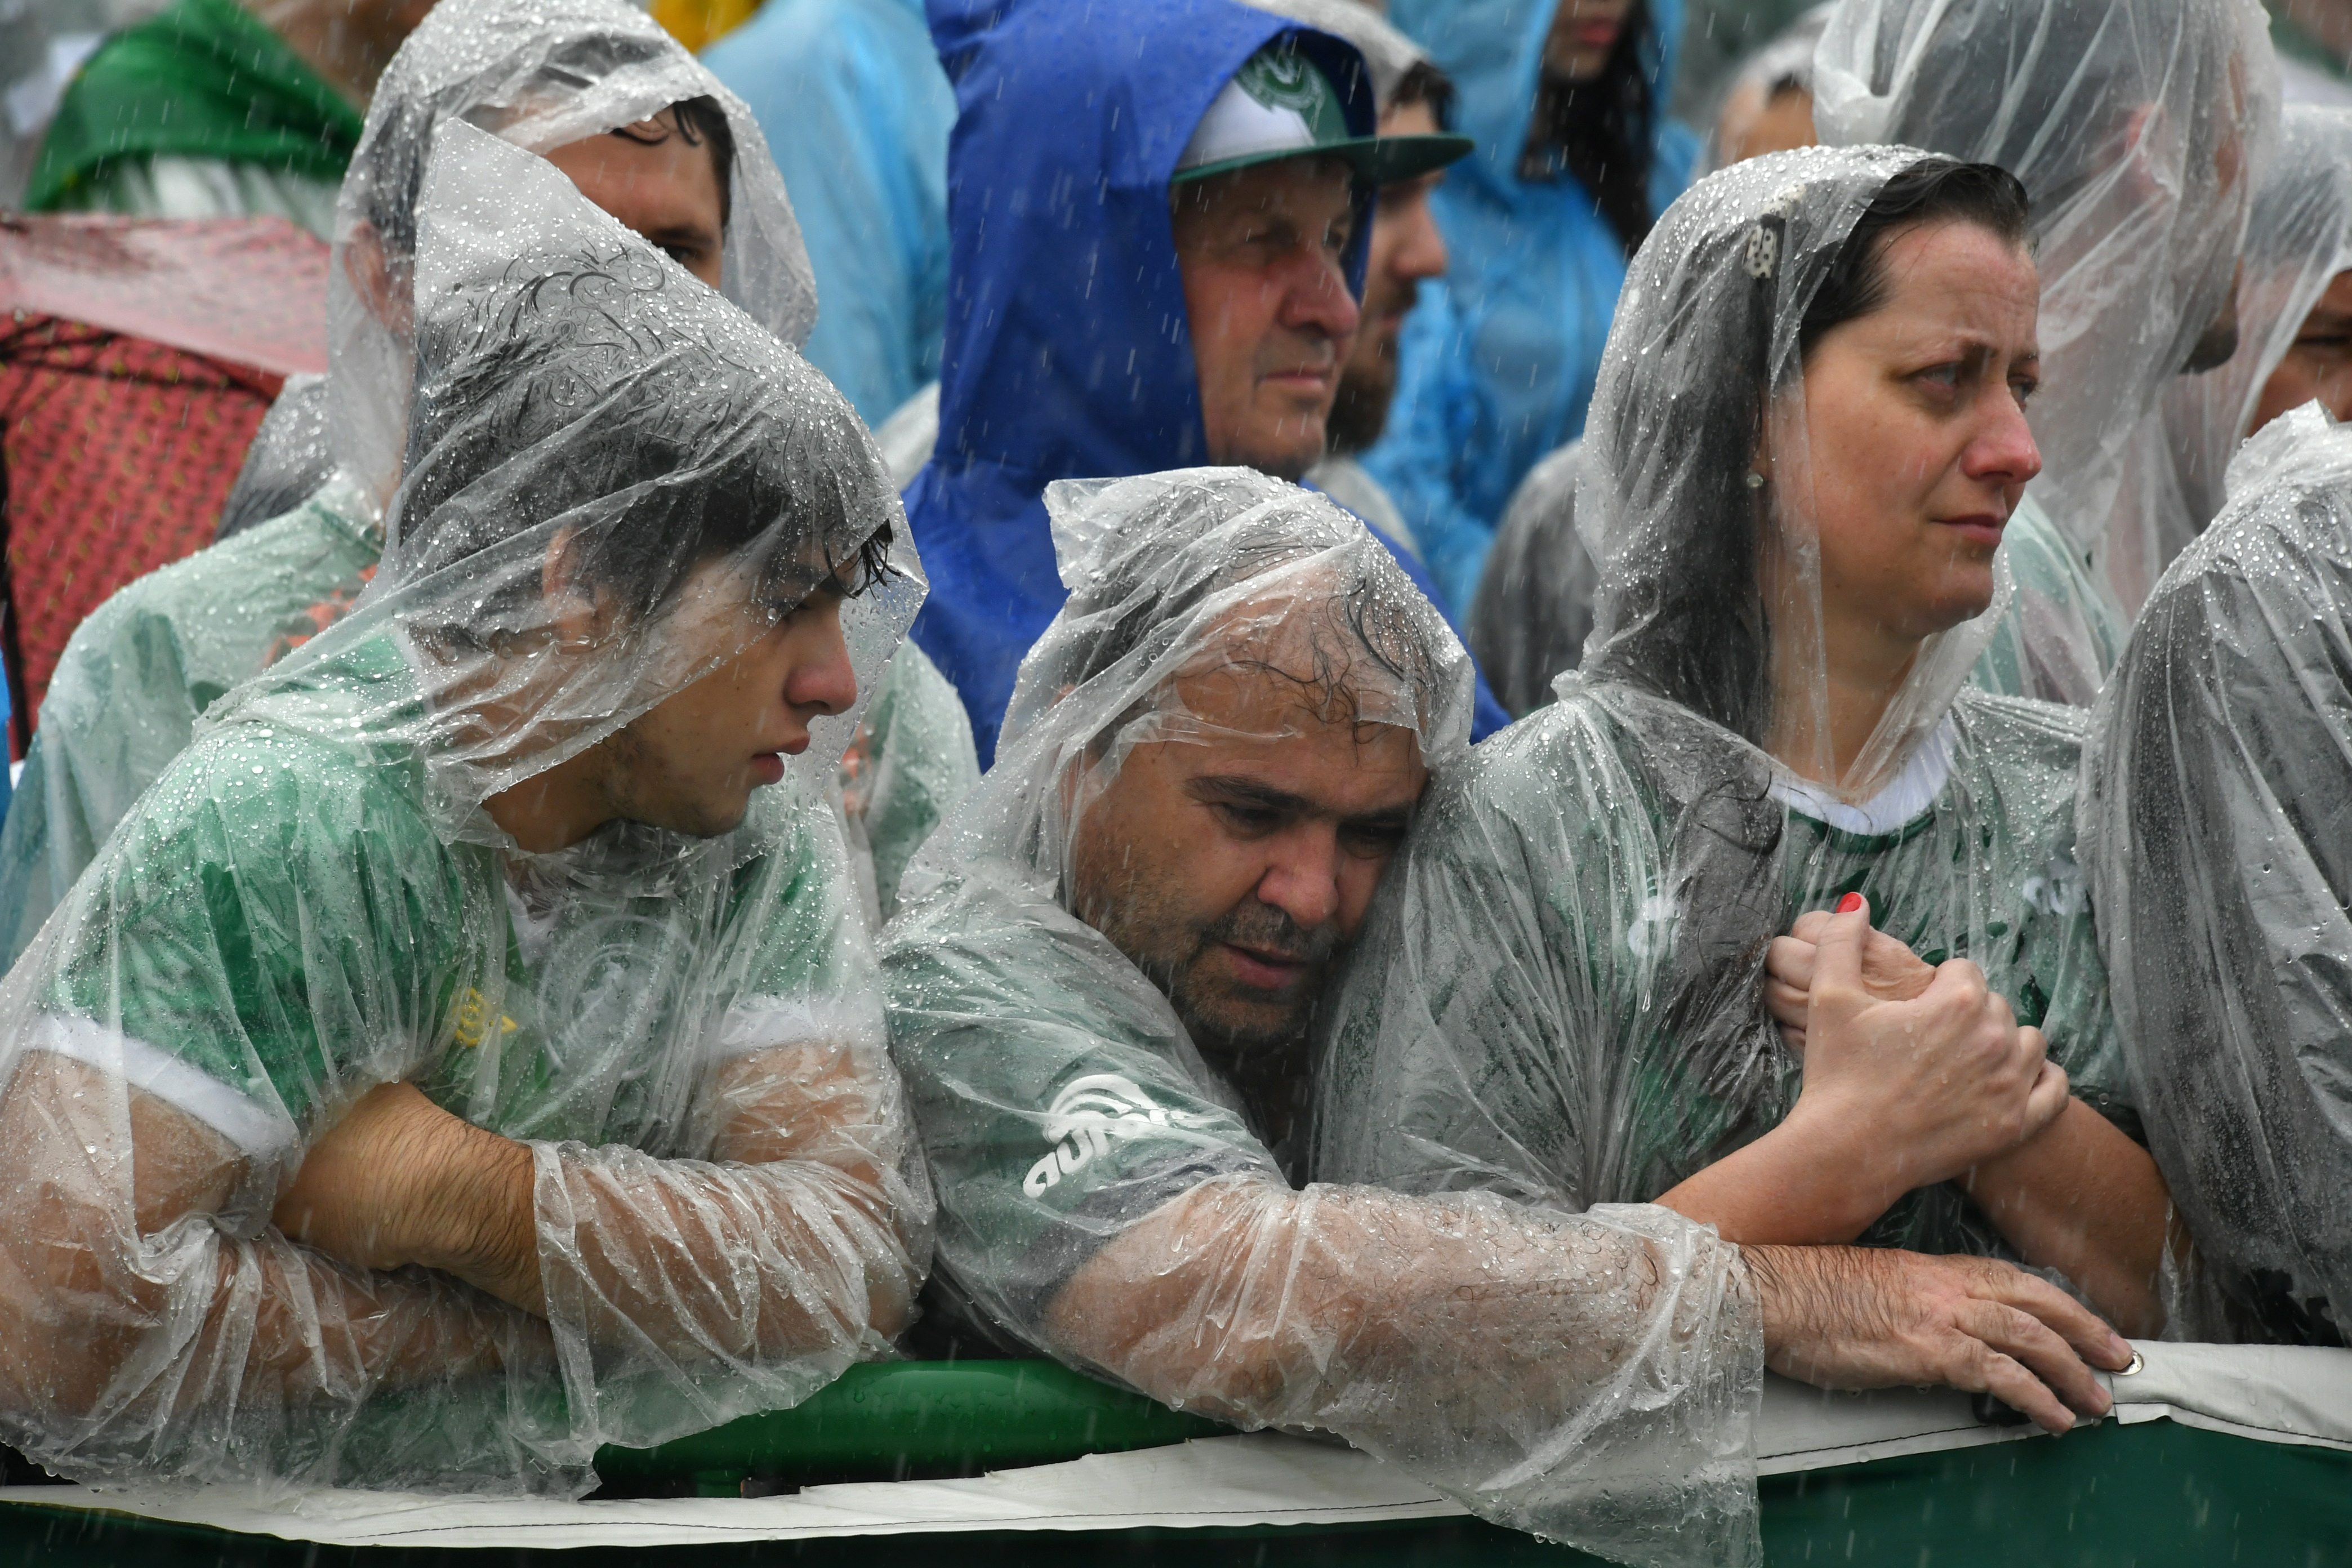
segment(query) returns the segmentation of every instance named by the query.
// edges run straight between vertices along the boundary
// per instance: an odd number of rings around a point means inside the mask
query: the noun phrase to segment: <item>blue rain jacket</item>
[[[1580,436],[1628,259],[1620,238],[1574,176],[1529,183],[1517,176],[1539,89],[1541,54],[1557,0],[1392,0],[1389,19],[1422,45],[1457,84],[1456,127],[1478,143],[1433,196],[1434,215],[1450,250],[1449,272],[1407,319],[1399,342],[1400,383],[1384,437],[1362,460],[1396,502],[1452,604],[1470,605],[1493,535],[1517,484],[1538,459]],[[1663,119],[1682,26],[1684,0],[1649,0],[1645,51],[1658,124],[1649,187],[1654,216],[1683,190],[1696,153],[1696,138]]]
[[[703,58],[714,74],[745,100],[758,121],[781,169],[811,258],[822,309],[804,353],[841,390],[868,424],[877,426],[939,374],[948,276],[946,176],[949,137],[957,105],[926,26],[921,0],[769,0],[751,20],[712,46]]]
[[[961,108],[949,151],[950,291],[937,449],[905,493],[906,510],[931,587],[911,635],[956,686],[970,714],[982,767],[990,764],[1020,661],[1065,601],[1042,495],[1055,479],[1137,475],[1205,463],[1206,439],[1169,208],[1168,182],[1202,114],[1232,75],[1265,43],[1296,31],[1342,91],[1360,73],[1353,47],[1234,0],[1171,0],[1108,8],[1088,0],[930,0],[930,26]],[[1375,118],[1368,85],[1347,106],[1351,129],[1368,134]],[[1478,735],[1508,721],[1482,683]],[[1366,232],[1361,231],[1349,269],[1360,291]],[[1404,568],[1444,608],[1419,564],[1400,554]]]

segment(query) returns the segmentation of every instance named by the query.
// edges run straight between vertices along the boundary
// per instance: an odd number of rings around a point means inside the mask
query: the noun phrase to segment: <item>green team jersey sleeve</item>
[[[1282,1184],[1276,1159],[1222,1095],[1164,997],[1106,939],[1049,900],[990,866],[950,882],[902,913],[885,934],[883,962],[893,1054],[906,1080],[939,1199],[938,1266],[952,1289],[1000,1327],[1045,1350],[1041,1322],[1054,1296],[1075,1270],[1131,1223],[1212,1178],[1243,1172]]]
[[[336,618],[364,586],[376,563],[380,539],[369,508],[351,482],[338,479],[296,510],[134,581],[111,596],[74,631],[49,685],[14,807],[0,828],[0,960],[14,963],[132,805],[189,744],[197,721],[214,701]]]
[[[29,963],[48,976],[43,1045],[77,1056],[121,1052],[131,1080],[216,1128],[258,1164],[293,1152],[359,1091],[409,1075],[452,1027],[453,999],[479,979],[463,974],[467,931],[498,905],[475,871],[440,843],[415,805],[416,786],[398,763],[269,726],[235,726],[213,733],[176,761],[121,826]]]
[[[752,826],[761,852],[735,873],[731,904],[719,940],[722,952],[741,954],[741,970],[719,981],[732,995],[710,1053],[718,1061],[769,1047],[815,1039],[856,1040],[881,1057],[885,1040],[879,977],[837,816],[797,784],[760,793]]]

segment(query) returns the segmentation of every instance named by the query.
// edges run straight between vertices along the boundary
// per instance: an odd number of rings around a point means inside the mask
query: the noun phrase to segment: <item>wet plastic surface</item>
[[[2281,1447],[2158,1422],[2128,1428],[2109,1425],[2063,1437],[1845,1467],[1761,1482],[1766,1563],[1775,1567],[1818,1563],[1932,1564],[1934,1568],[2199,1568],[2217,1563],[2273,1564],[2338,1562],[2352,1533],[2352,1455]],[[777,1542],[698,1550],[447,1551],[335,1548],[17,1504],[0,1509],[0,1568],[205,1568],[228,1561],[258,1568],[629,1568],[642,1563],[691,1562],[708,1568],[930,1568],[950,1556],[962,1568],[1120,1563],[1124,1568],[1421,1568],[1440,1563],[1595,1565],[1604,1560],[1469,1520],[1341,1529],[1164,1530],[1115,1532],[983,1532]]]

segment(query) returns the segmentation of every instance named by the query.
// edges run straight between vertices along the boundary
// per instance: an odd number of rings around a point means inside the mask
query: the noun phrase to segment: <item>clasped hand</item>
[[[1785,1125],[1809,1140],[1842,1151],[1890,1202],[1906,1191],[1957,1177],[2033,1138],[2065,1109],[2070,1089],[2064,1071],[2047,1059],[2042,1031],[2017,1024],[2008,1001],[1990,989],[1978,964],[1963,959],[1930,967],[1896,939],[1872,929],[1867,901],[1851,894],[1839,913],[1810,912],[1770,945],[1767,959],[1766,1004],[1803,1063],[1803,1089]]]

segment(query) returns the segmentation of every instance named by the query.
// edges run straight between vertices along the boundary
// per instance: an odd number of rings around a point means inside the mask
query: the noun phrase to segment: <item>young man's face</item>
[[[1392,725],[1329,721],[1303,705],[1315,695],[1284,676],[1242,668],[1178,679],[1178,695],[1209,735],[1136,745],[1108,788],[1081,815],[1073,848],[1072,895],[1078,912],[1165,991],[1195,1041],[1213,1058],[1229,1061],[1294,1040],[1305,1029],[1334,962],[1355,936],[1381,877],[1402,839],[1427,777],[1413,732]]]
[[[1342,265],[1356,221],[1352,176],[1344,163],[1303,155],[1173,187],[1171,211],[1211,463],[1248,467],[1295,481],[1324,455],[1327,420],[1359,322]]]
[[[698,836],[725,834],[742,823],[752,790],[782,781],[785,758],[808,748],[811,720],[846,710],[856,699],[856,685],[841,625],[842,594],[830,585],[816,592],[710,672],[666,699],[606,742],[604,787],[613,816]],[[729,563],[720,561],[697,567],[668,621],[669,637],[690,657],[695,645],[715,638],[730,647],[740,641],[746,598]]]
[[[679,130],[675,109],[665,109],[652,119],[554,148],[544,154],[591,202],[664,251],[694,277],[714,289],[720,287],[723,234],[721,194],[712,148],[708,142],[690,142]]]
[[[1444,276],[1448,264],[1448,252],[1435,222],[1430,197],[1444,177],[1442,170],[1381,186],[1372,223],[1359,331],[1344,367],[1328,432],[1330,448],[1343,453],[1367,449],[1380,438],[1397,383],[1396,344],[1404,319],[1415,305],[1421,282]],[[1382,135],[1434,135],[1442,131],[1431,104],[1417,102],[1397,105],[1382,116],[1380,127]]]

